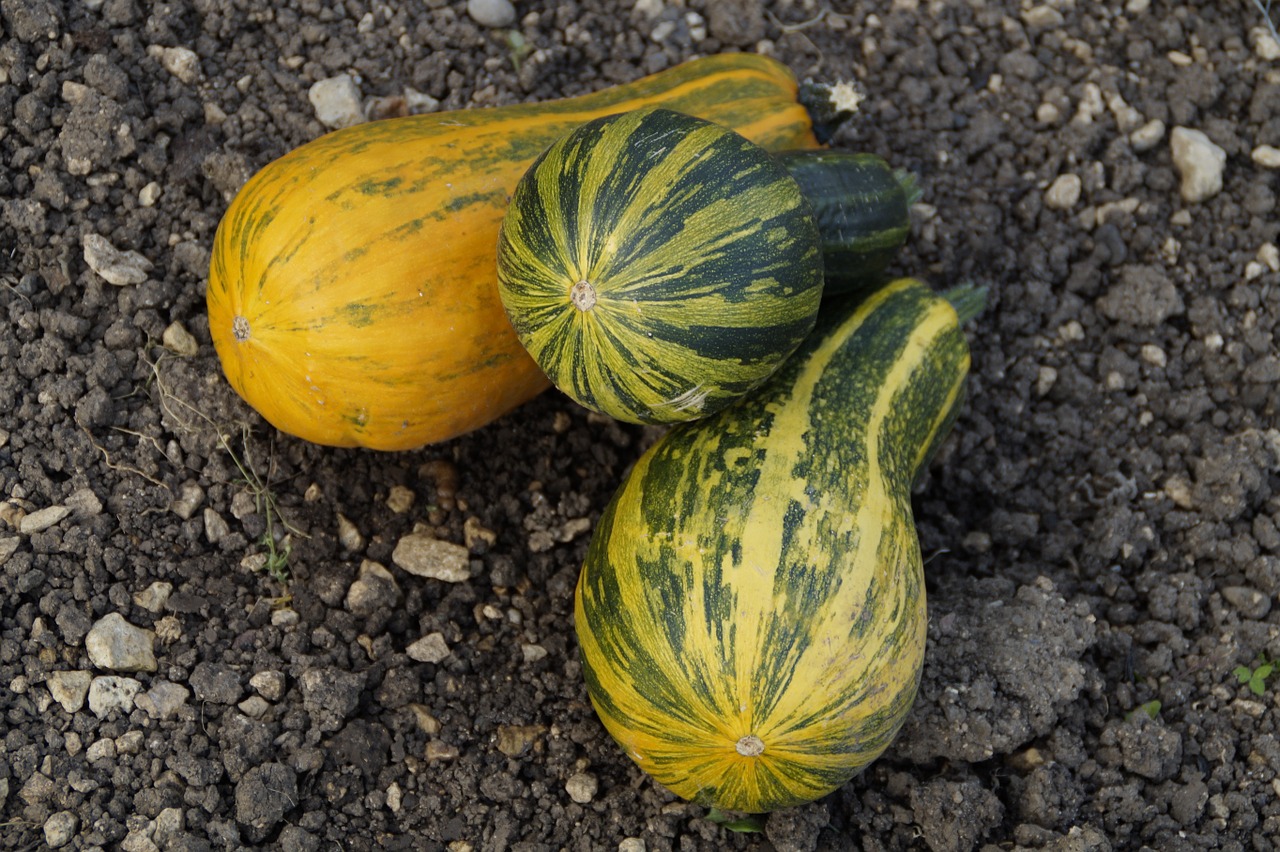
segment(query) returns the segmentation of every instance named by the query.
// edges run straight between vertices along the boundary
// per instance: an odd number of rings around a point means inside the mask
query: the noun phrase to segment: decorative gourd
[[[394,450],[440,441],[482,426],[549,386],[512,331],[498,297],[494,267],[499,225],[510,193],[533,160],[557,139],[592,118],[660,103],[734,128],[769,150],[816,147],[806,109],[796,102],[796,81],[782,64],[758,55],[727,54],[696,60],[629,84],[562,101],[414,116],[360,125],[323,136],[268,164],[241,189],[220,223],[213,248],[207,297],[211,336],[228,379],[237,392],[278,429],[317,443]]]
[[[812,801],[839,787],[888,746],[914,700],[925,647],[926,610],[920,551],[912,517],[910,486],[949,427],[960,401],[970,359],[956,306],[915,280],[892,281],[863,302],[850,298],[825,302],[817,330],[765,385],[737,404],[707,419],[676,425],[642,457],[602,514],[576,588],[576,626],[590,698],[607,729],[634,761],[675,794],[722,810],[762,812]],[[982,293],[953,295],[962,315],[977,312]]]
[[[893,168],[876,154],[834,150],[780,152],[776,157],[796,181],[810,203],[822,238],[826,296],[860,292],[884,283],[885,270],[910,234],[910,208],[921,196],[913,174]]]
[[[500,296],[519,339],[557,387],[584,406],[633,423],[667,423],[693,419],[720,410],[767,378],[813,328],[824,285],[821,245],[810,208],[796,183],[770,154],[731,129],[663,108],[649,108],[590,121],[551,146],[519,181],[501,227],[497,257]]]

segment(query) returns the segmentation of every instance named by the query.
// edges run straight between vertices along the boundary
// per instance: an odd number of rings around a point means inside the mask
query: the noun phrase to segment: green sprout
[[[1133,719],[1136,715],[1140,713],[1144,714],[1153,720],[1157,719],[1159,713],[1162,707],[1162,703],[1157,699],[1153,699],[1140,705],[1126,715],[1126,721]]]
[[[517,75],[521,72],[522,63],[536,48],[517,30],[509,30],[506,35],[506,39],[510,58],[514,69]]]
[[[1259,654],[1257,659],[1258,665],[1254,667],[1242,665],[1236,667],[1233,671],[1240,684],[1247,684],[1251,692],[1257,696],[1262,696],[1266,688],[1266,680],[1274,673],[1278,660],[1267,660],[1265,654]]]
[[[733,816],[717,808],[711,807],[706,817],[708,821],[721,826],[729,830],[740,833],[758,833],[764,830],[764,819],[762,815]]]

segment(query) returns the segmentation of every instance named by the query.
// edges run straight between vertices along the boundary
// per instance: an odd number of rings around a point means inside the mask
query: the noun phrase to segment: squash
[[[630,758],[670,791],[708,807],[755,813],[806,803],[837,789],[889,745],[914,700],[925,648],[926,610],[920,551],[912,517],[911,485],[949,428],[961,399],[970,357],[959,321],[979,308],[981,299],[967,291],[942,298],[916,280],[889,283],[864,301],[848,298],[825,301],[815,333],[759,390],[715,416],[675,426],[640,458],[605,510],[593,534],[576,589],[575,620],[589,696],[604,725]]]
[[[343,129],[318,138],[269,164],[252,177],[229,206],[215,235],[207,294],[211,336],[230,385],[267,420],[282,431],[321,444],[399,450],[441,441],[484,425],[548,387],[548,380],[520,345],[499,302],[494,269],[498,229],[510,192],[532,161],[556,139],[595,117],[660,103],[732,127],[770,150],[816,147],[807,112],[796,100],[796,81],[783,65],[762,56],[727,54],[698,59],[632,83],[561,101],[397,118]]]
[[[819,151],[802,150],[779,152],[776,156],[810,202],[822,240],[825,277],[824,296],[867,291],[885,282],[885,271],[909,236],[911,223],[910,208],[921,196],[914,175],[904,170],[894,169],[881,157],[872,153],[831,150]]]
[[[731,129],[664,108],[647,108],[590,121],[553,144],[519,181],[500,229],[497,258],[500,297],[519,339],[556,386],[585,407],[633,423],[670,423],[701,417],[720,410],[767,378],[813,328],[824,284],[821,245],[811,210],[798,185],[770,154]]]

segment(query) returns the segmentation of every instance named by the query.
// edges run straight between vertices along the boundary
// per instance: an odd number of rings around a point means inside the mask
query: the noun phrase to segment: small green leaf
[[[1249,683],[1253,676],[1253,672],[1249,667],[1242,665],[1235,667],[1233,672],[1241,684]]]
[[[758,833],[764,830],[764,819],[762,815],[733,816],[713,807],[706,816],[707,820],[734,832],[745,833]]]

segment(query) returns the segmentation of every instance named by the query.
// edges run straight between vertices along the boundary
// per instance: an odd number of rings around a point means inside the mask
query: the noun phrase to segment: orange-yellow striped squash
[[[726,54],[697,59],[640,80],[584,96],[548,102],[414,116],[369,123],[329,133],[266,165],[239,191],[219,225],[213,246],[207,297],[211,336],[228,380],[242,397],[277,429],[318,444],[400,450],[442,441],[485,425],[550,386],[547,378],[521,346],[505,315],[497,290],[496,249],[500,224],[512,190],[531,163],[557,139],[593,118],[657,104],[726,125],[769,150],[817,147],[808,113],[796,100],[797,84],[784,65],[762,56]]]

